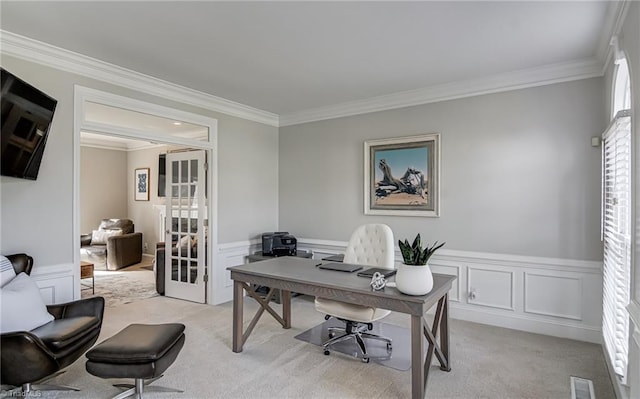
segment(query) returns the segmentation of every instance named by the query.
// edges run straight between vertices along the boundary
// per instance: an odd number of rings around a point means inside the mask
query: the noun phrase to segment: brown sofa
[[[134,232],[134,223],[129,219],[103,219],[100,224],[98,230],[94,230],[92,234],[83,234],[81,237],[81,260],[93,263],[98,270],[117,270],[140,262],[142,258],[142,233],[138,233]]]

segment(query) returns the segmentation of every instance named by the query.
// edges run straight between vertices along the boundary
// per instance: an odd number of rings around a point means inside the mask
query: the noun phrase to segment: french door
[[[206,160],[205,151],[186,151],[175,153],[168,153],[166,160],[166,233],[165,242],[167,246],[165,253],[165,295],[171,297],[202,303],[206,302],[207,262],[207,206],[205,194],[206,188]]]

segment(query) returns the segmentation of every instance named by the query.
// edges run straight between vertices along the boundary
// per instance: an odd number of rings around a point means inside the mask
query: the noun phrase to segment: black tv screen
[[[1,111],[1,175],[35,180],[38,175],[50,126],[57,103],[57,101],[4,69],[0,67],[1,81],[1,91],[0,95]]]
[[[158,173],[158,197],[165,197],[166,163],[166,154],[159,154]]]

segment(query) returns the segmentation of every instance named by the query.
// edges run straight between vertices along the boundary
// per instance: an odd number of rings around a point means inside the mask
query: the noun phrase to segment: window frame
[[[629,331],[630,319],[627,307],[633,299],[632,283],[634,278],[635,228],[635,140],[633,135],[631,119],[631,84],[628,63],[625,57],[617,59],[612,83],[611,104],[611,123],[602,136],[602,227],[603,253],[603,299],[602,320],[603,348],[613,370],[623,384],[627,381],[629,355]],[[625,219],[620,218],[621,213]]]

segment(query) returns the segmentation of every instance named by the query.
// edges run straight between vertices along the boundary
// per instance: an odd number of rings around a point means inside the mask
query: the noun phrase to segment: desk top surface
[[[394,287],[386,287],[382,290],[378,291],[373,290],[370,285],[371,279],[366,277],[360,277],[353,273],[321,269],[317,266],[323,263],[317,260],[289,257],[279,257],[259,262],[229,267],[232,279],[243,281],[243,276],[247,276],[248,280],[252,276],[273,279],[285,282],[290,282],[325,288],[376,296],[408,302],[422,303],[435,296],[440,297],[449,291],[456,276],[433,274],[434,286],[430,293],[423,296],[414,296],[402,294]],[[390,277],[388,281],[393,281],[395,277]]]

